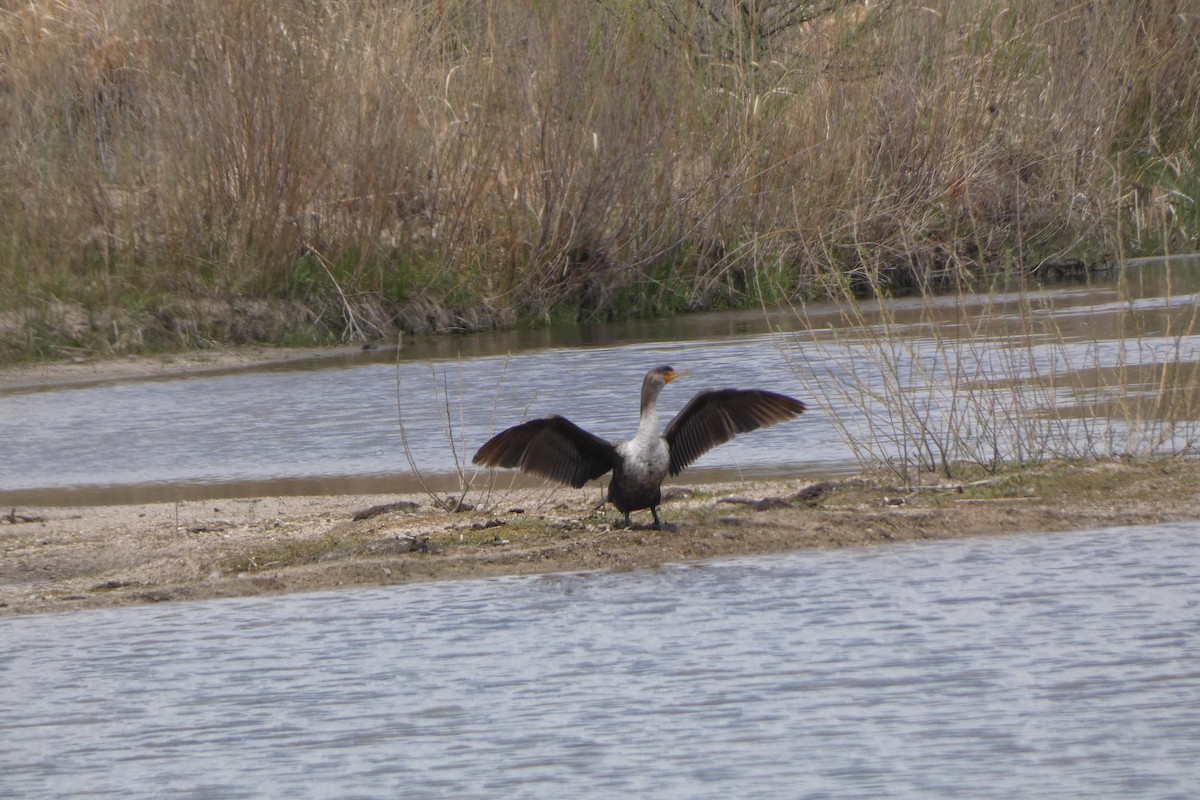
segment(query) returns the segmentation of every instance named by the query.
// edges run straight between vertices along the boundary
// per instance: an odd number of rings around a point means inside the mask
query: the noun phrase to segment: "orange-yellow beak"
[[[673,370],[664,375],[664,383],[669,383],[676,379],[689,375],[690,371],[686,370],[682,371],[675,371]]]

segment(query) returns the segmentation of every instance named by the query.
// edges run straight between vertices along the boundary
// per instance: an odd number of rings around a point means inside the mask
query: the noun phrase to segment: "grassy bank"
[[[216,342],[320,343],[426,330],[446,331],[677,311],[818,296],[828,290],[925,287],[986,270],[1085,269],[1123,255],[1194,248],[1200,229],[1200,16],[1190,3],[1161,0],[1123,4],[966,1],[757,3],[707,2],[431,2],[35,0],[0,14],[0,360],[201,347]]]

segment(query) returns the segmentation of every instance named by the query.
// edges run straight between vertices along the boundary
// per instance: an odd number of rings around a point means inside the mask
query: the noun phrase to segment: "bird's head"
[[[642,411],[652,407],[656,401],[659,394],[666,384],[680,377],[687,375],[688,371],[677,371],[668,366],[663,366],[652,369],[647,373],[643,382],[641,402]]]
[[[663,384],[669,383],[677,378],[683,377],[689,374],[689,371],[677,371],[669,366],[662,366],[651,370],[647,377],[655,381],[659,381]]]

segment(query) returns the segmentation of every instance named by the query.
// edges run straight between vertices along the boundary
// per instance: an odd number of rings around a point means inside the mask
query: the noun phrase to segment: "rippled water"
[[[638,387],[646,369],[664,363],[693,370],[692,377],[669,386],[661,402],[664,422],[700,388],[727,385],[754,386],[792,394],[812,404],[804,418],[736,440],[705,455],[688,474],[694,481],[701,470],[722,470],[722,476],[835,472],[856,468],[857,460],[832,423],[836,419],[866,426],[856,438],[888,442],[877,422],[904,431],[899,447],[909,446],[912,421],[897,422],[889,410],[821,395],[828,382],[848,378],[850,388],[892,399],[913,392],[909,406],[954,428],[980,427],[980,438],[1005,439],[1038,415],[1001,406],[1008,382],[1046,375],[1045,399],[1078,420],[1102,417],[1113,385],[1095,383],[1096,366],[1122,364],[1123,398],[1157,395],[1163,375],[1137,371],[1173,361],[1193,371],[1200,360],[1200,333],[1195,326],[1200,259],[1190,259],[1165,270],[1161,264],[1132,267],[1088,286],[1057,286],[1038,292],[1032,307],[1025,295],[997,293],[963,307],[957,298],[895,300],[887,337],[901,385],[890,386],[879,366],[879,343],[847,335],[839,308],[811,305],[802,316],[791,312],[696,315],[673,320],[574,330],[563,346],[520,349],[532,342],[504,335],[443,339],[424,349],[405,350],[398,364],[392,354],[313,362],[302,369],[277,369],[0,394],[0,502],[14,505],[324,491],[414,491],[419,488],[405,454],[404,440],[423,475],[449,478],[491,433],[529,417],[560,412],[607,439],[623,439],[636,428]],[[1029,342],[1018,330],[1029,319],[1052,318],[1053,339]],[[1075,437],[1083,423],[1021,434],[1035,439]],[[930,334],[930,326],[961,331],[951,351]],[[1136,307],[1138,331],[1117,323],[1117,312]],[[984,387],[971,409],[959,407],[971,384]],[[71,494],[82,487],[101,487],[90,495]],[[1093,424],[1085,434],[1108,435]],[[985,305],[989,325],[978,329]],[[556,342],[548,333],[533,344]],[[456,342],[462,358],[447,355]],[[789,332],[809,325],[813,333]]]
[[[1180,524],[715,561],[646,571],[457,582],[275,598],[191,603],[0,620],[0,797],[655,797],[659,798],[804,797],[1194,798],[1200,768],[1200,527]]]

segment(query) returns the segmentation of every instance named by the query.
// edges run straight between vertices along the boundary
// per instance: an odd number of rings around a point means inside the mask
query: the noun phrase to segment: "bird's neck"
[[[637,440],[652,440],[659,437],[659,429],[657,409],[657,402],[659,394],[663,388],[661,383],[652,382],[648,378],[642,388],[640,418],[636,436]]]

